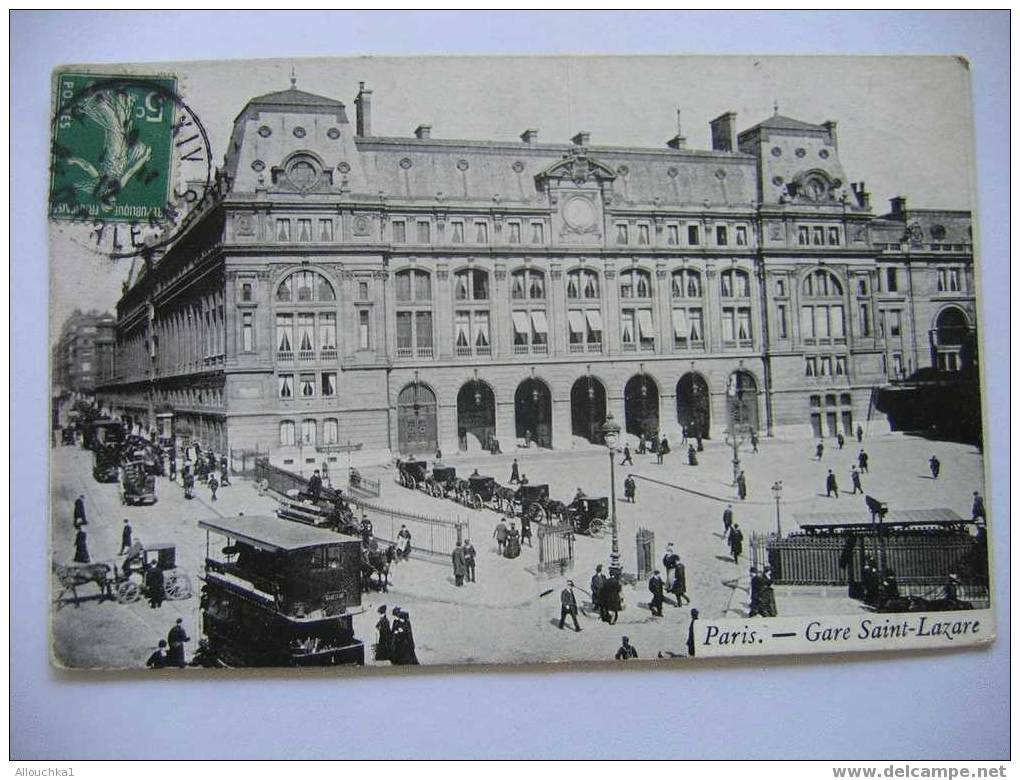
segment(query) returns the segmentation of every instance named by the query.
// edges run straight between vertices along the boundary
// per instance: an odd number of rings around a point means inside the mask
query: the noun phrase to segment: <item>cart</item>
[[[468,489],[462,494],[462,502],[469,507],[480,510],[487,505],[498,510],[499,498],[497,494],[498,486],[495,479],[489,476],[473,475],[467,479]]]
[[[563,517],[567,507],[561,502],[549,498],[549,488],[547,484],[539,484],[535,485],[527,484],[518,487],[514,496],[515,508],[519,508],[520,513],[525,516],[533,522],[540,523],[554,522]]]
[[[129,549],[122,564],[114,569],[114,590],[118,603],[124,604],[136,602],[144,595],[149,595],[146,590],[145,572],[153,562],[164,574],[164,595],[167,600],[182,600],[192,597],[192,585],[188,575],[176,569],[176,546],[171,543],[159,543],[144,545],[137,543]]]
[[[121,488],[120,492],[122,504],[131,505],[149,503],[155,504],[157,500],[156,494],[155,477],[151,474],[147,473],[145,463],[137,461],[123,463],[121,473]]]
[[[424,461],[401,461],[397,460],[397,480],[401,485],[410,489],[415,489],[426,482],[427,474],[427,463]]]
[[[456,468],[448,466],[437,466],[433,468],[432,474],[427,480],[430,494],[434,496],[444,498],[454,491],[457,483]]]
[[[579,497],[566,507],[565,518],[571,525],[575,532],[586,534],[592,537],[601,537],[604,532],[608,515],[609,499],[604,497]]]

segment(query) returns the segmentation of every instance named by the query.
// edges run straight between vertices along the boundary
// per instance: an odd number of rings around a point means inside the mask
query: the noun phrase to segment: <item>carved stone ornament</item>
[[[598,233],[599,231],[597,210],[590,197],[582,195],[573,195],[563,201],[561,212],[563,219],[565,233],[581,234]]]
[[[775,241],[782,240],[783,234],[782,225],[776,221],[769,224],[769,239]]]
[[[437,278],[441,281],[447,280],[449,275],[449,270],[446,268],[440,268],[436,270]]]
[[[243,214],[236,217],[236,233],[240,236],[251,236],[255,234],[255,223],[253,217],[248,214]]]
[[[352,231],[355,236],[366,236],[370,235],[371,229],[371,219],[367,216],[359,215],[354,217],[352,224]]]

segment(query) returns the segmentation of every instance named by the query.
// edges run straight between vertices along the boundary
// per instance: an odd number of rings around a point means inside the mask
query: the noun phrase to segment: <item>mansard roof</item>
[[[282,112],[293,111],[309,113],[334,113],[338,115],[340,122],[347,123],[344,104],[338,100],[300,90],[293,86],[288,89],[269,93],[254,98],[249,101],[239,116],[243,115],[250,110],[261,111],[277,111]]]

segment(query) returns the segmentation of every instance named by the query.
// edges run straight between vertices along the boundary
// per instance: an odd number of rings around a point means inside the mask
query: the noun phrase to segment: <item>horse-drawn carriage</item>
[[[571,525],[575,532],[586,534],[593,537],[600,537],[604,532],[609,511],[609,499],[604,497],[579,497],[566,507],[565,518]]]
[[[559,501],[549,498],[549,484],[526,484],[518,487],[514,494],[513,502],[514,506],[510,514],[514,514],[518,512],[533,522],[538,523],[558,522],[563,516],[566,510],[566,505]]]
[[[121,485],[120,494],[122,503],[128,505],[147,503],[156,503],[157,499],[156,494],[155,477],[147,471],[144,463],[139,461],[132,461],[121,464]]]
[[[93,455],[93,476],[96,481],[103,483],[111,483],[118,482],[120,475],[120,460],[117,445],[109,445],[98,448]]]
[[[163,573],[163,586],[165,598],[169,600],[181,600],[189,598],[192,594],[192,587],[190,579],[187,574],[176,568],[176,546],[171,543],[155,543],[146,545],[136,544],[129,549],[120,568],[114,570],[114,588],[118,603],[131,603],[136,601],[142,596],[149,596],[146,573],[153,564]]]
[[[427,465],[426,461],[404,461],[398,460],[396,465],[397,469],[397,480],[399,484],[410,489],[424,488],[428,476]]]
[[[456,491],[458,480],[455,467],[447,466],[435,466],[430,477],[427,479],[428,491],[432,496],[443,498],[447,497]]]
[[[502,503],[499,491],[499,486],[494,478],[473,473],[466,481],[466,486],[462,486],[460,498],[461,502],[470,507],[479,510],[487,506],[499,511]]]

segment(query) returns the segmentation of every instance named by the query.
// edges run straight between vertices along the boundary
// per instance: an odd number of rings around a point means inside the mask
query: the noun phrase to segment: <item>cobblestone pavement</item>
[[[382,479],[381,504],[429,515],[467,520],[478,555],[478,583],[455,587],[451,567],[414,559],[394,566],[390,593],[367,596],[354,624],[369,657],[377,605],[403,606],[410,614],[422,664],[611,659],[625,633],[643,657],[682,652],[689,608],[677,609],[668,601],[664,618],[652,617],[646,605],[649,595],[644,582],[623,589],[626,607],[615,626],[604,625],[589,608],[581,617],[582,633],[558,629],[560,592],[568,576],[585,590],[596,563],[608,563],[610,538],[577,537],[574,568],[563,576],[547,577],[537,574],[538,549],[525,546],[518,559],[499,558],[492,534],[500,515],[489,510],[476,511],[396,485],[393,468],[363,468],[365,475]],[[619,497],[625,475],[634,474],[638,484],[636,504],[617,501],[622,562],[626,572],[636,571],[635,533],[640,526],[655,532],[655,560],[659,561],[671,540],[687,567],[688,594],[703,616],[746,615],[748,560],[734,564],[722,539],[721,513],[729,501],[748,542],[753,532],[775,531],[776,517],[770,486],[778,479],[784,482],[781,509],[783,532],[793,531],[797,514],[825,511],[859,512],[867,518],[862,498],[841,492],[839,499],[824,497],[824,477],[830,467],[845,488],[860,445],[850,440],[842,452],[827,441],[823,460],[814,460],[814,441],[765,440],[756,454],[741,452],[749,490],[748,501],[738,501],[731,486],[732,452],[721,442],[706,442],[698,467],[689,467],[678,446],[659,466],[653,456],[634,456],[634,467],[616,468]],[[67,562],[72,556],[71,508],[75,495],[84,491],[89,515],[89,542],[93,560],[111,558],[119,545],[121,518],[130,517],[136,535],[146,541],[176,541],[179,565],[197,582],[205,552],[205,536],[195,521],[220,514],[272,513],[274,504],[243,481],[222,489],[214,505],[204,489],[194,501],[186,502],[180,489],[161,479],[159,503],[152,507],[120,507],[115,485],[100,485],[91,479],[89,453],[60,446],[53,450],[54,561]],[[972,490],[983,491],[981,454],[973,447],[894,434],[864,439],[872,468],[863,477],[864,490],[897,508],[948,507],[968,517]],[[152,611],[144,600],[132,605],[89,602],[76,609],[68,604],[52,611],[55,655],[69,665],[139,666],[178,614],[184,618],[195,647],[198,635],[197,597]],[[522,450],[497,456],[479,453],[447,455],[446,462],[465,476],[475,468],[505,484],[515,455],[532,483],[549,482],[551,497],[569,501],[578,486],[590,495],[607,495],[610,480],[607,451],[585,444],[569,451]],[[825,594],[794,589],[777,590],[779,614],[832,614],[857,610],[857,605],[832,588]],[[931,480],[926,461],[934,453],[944,465],[939,480]],[[587,604],[588,596],[579,592],[579,603]]]

